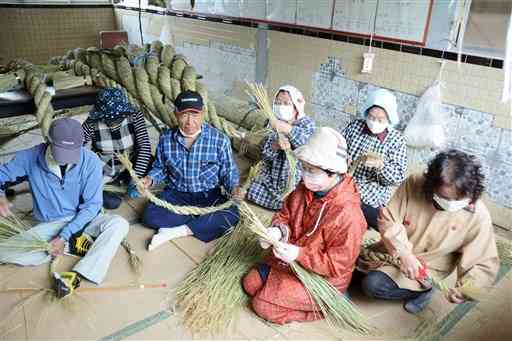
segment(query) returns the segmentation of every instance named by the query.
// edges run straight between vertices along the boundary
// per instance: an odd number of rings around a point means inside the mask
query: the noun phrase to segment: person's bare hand
[[[279,133],[283,133],[287,134],[290,133],[293,127],[292,125],[284,121],[278,120],[274,120],[272,123],[272,125],[277,132]]]
[[[232,192],[232,198],[235,200],[241,201],[244,200],[245,196],[246,193],[238,186],[239,187],[235,187]]]
[[[65,244],[65,240],[59,237],[55,237],[55,238],[51,240],[50,245],[50,252],[49,250],[50,255],[54,256],[54,257],[62,255],[64,252]]]
[[[408,278],[412,280],[414,280],[418,278],[420,269],[422,268],[422,264],[421,263],[417,258],[416,256],[411,253],[407,253],[404,255],[400,256],[401,265],[400,269],[403,274]]]
[[[0,199],[0,216],[5,217],[9,216],[11,213],[9,206],[10,206],[10,203],[5,196],[1,196]]]
[[[447,295],[445,295],[448,301],[455,304],[460,304],[465,302],[466,300],[462,293],[457,289],[455,288],[450,288],[446,294]]]
[[[384,166],[384,159],[383,161],[382,157],[375,157],[377,156],[371,154],[367,154],[366,156],[365,154],[365,160],[364,165],[369,168],[374,168],[378,170],[382,169]]]
[[[150,188],[153,184],[153,179],[149,176],[145,176],[147,177],[142,178],[142,183],[144,187],[143,189],[146,190]]]

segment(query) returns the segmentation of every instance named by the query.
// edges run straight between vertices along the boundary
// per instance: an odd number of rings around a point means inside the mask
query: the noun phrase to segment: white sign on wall
[[[379,0],[377,9],[377,0],[336,0],[335,5],[333,23],[333,29],[339,31],[369,35],[372,33],[375,15],[377,14],[375,25],[375,35],[381,37],[424,43],[426,38],[426,31],[428,27],[429,18],[432,4],[431,0]]]

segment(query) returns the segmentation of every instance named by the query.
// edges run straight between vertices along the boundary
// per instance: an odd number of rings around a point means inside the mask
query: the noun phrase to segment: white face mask
[[[312,173],[307,171],[303,171],[302,177],[305,185],[309,190],[314,192],[321,191],[326,186],[329,179],[329,177],[327,173],[322,171],[321,173]]]
[[[278,105],[274,104],[273,106],[273,110],[276,115],[278,119],[285,121],[289,121],[293,119],[294,117],[294,109],[293,105]]]
[[[460,200],[448,200],[441,197],[434,193],[433,196],[433,200],[442,208],[446,211],[451,212],[455,212],[465,208],[466,207],[470,204],[471,200],[471,199],[468,198]]]
[[[379,134],[383,132],[388,126],[388,124],[386,123],[381,123],[377,121],[374,121],[369,118],[367,118],[366,121],[366,123],[370,131],[374,134]]]
[[[197,132],[196,132],[192,134],[186,134],[180,127],[179,129],[180,132],[184,137],[189,138],[194,138],[198,136],[201,132],[201,129],[198,129]]]

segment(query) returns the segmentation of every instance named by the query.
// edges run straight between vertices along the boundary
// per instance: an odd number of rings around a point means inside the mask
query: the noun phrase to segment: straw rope
[[[165,208],[170,211],[176,214],[185,215],[204,215],[213,213],[222,210],[224,210],[232,206],[234,203],[231,199],[220,205],[209,207],[181,206],[173,205],[166,201],[159,198],[149,191],[144,189],[144,186],[141,179],[136,175],[131,162],[128,156],[119,154],[118,158],[130,175],[140,193],[150,201],[156,205]]]
[[[101,87],[115,87],[123,90],[133,105],[139,108],[145,107],[153,115],[168,127],[177,127],[177,120],[174,114],[174,101],[179,93],[185,90],[192,90],[197,91],[202,95],[205,105],[204,112],[206,121],[232,138],[242,138],[243,136],[233,125],[223,118],[218,116],[214,104],[208,100],[208,90],[205,84],[197,80],[197,73],[195,69],[183,55],[177,54],[171,45],[164,45],[158,41],[154,41],[150,46],[143,48],[134,48],[133,46],[119,45],[110,50],[106,49],[100,50],[95,48],[83,49],[76,49],[68,52],[65,56],[51,60],[60,63],[61,67],[79,76],[90,76],[94,85]]]
[[[400,268],[401,264],[400,259],[389,254],[377,251],[371,249],[371,244],[361,246],[359,257],[365,261],[374,263],[375,264],[388,264]],[[481,289],[474,286],[471,280],[467,280],[460,284],[457,288],[462,295],[473,300],[479,300],[484,294]],[[433,287],[439,290],[445,294],[449,291],[449,286],[442,280],[431,274],[428,274],[426,280],[431,283]]]

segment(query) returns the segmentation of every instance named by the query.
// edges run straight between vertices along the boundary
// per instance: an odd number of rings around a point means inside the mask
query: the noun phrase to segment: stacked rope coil
[[[232,138],[242,139],[245,134],[237,129],[232,123],[217,115],[216,107],[209,99],[207,86],[198,80],[197,73],[194,67],[190,65],[185,56],[176,53],[171,45],[163,44],[159,41],[154,41],[141,48],[128,45],[118,45],[112,49],[80,48],[68,51],[62,58],[53,58],[52,62],[58,62],[64,70],[68,70],[78,76],[90,76],[95,86],[103,87],[115,87],[123,90],[131,102],[138,108],[147,110],[150,117],[154,116],[167,126],[172,127],[177,127],[177,120],[174,114],[174,101],[180,92],[187,90],[197,91],[201,94],[205,103],[205,120]]]

